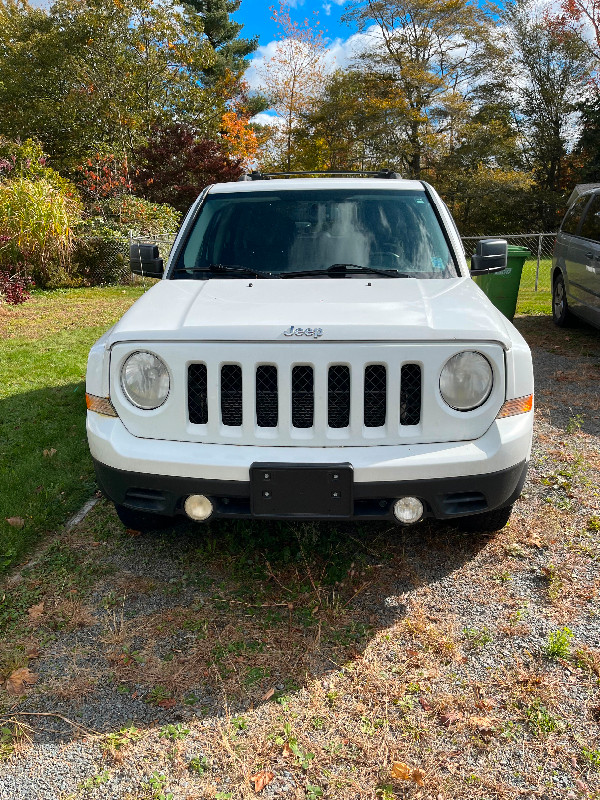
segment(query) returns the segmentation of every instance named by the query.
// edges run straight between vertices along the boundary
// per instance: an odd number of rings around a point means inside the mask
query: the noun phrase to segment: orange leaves
[[[38,604],[30,607],[27,612],[30,623],[34,624],[38,624],[44,616],[44,600]]]
[[[261,770],[263,771],[258,772],[250,777],[250,781],[254,783],[254,788],[257,793],[262,791],[267,785],[273,781],[274,777],[274,773],[266,770]]]
[[[7,679],[6,679],[4,688],[9,695],[14,696],[20,696],[26,693],[28,687],[32,685],[38,680],[38,676],[27,668],[20,668],[13,671]]]
[[[256,155],[259,145],[258,139],[255,132],[249,127],[247,118],[238,116],[234,111],[229,111],[222,115],[221,123],[222,129],[222,136],[227,145],[229,155],[249,161],[253,159]]]
[[[420,768],[412,768],[402,762],[393,762],[391,772],[391,777],[397,780],[412,781],[419,786],[423,786],[424,784],[425,773]]]

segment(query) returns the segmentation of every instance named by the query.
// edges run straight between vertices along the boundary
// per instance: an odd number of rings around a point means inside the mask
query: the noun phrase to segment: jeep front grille
[[[330,365],[327,372],[326,397],[322,401],[315,390],[315,374],[313,365],[294,365],[283,381],[289,400],[286,405],[281,371],[276,365],[259,365],[253,368],[232,364],[222,364],[220,368],[220,414],[218,423],[229,428],[238,428],[248,422],[262,429],[278,429],[283,408],[288,407],[286,416],[292,428],[298,431],[312,429],[315,424],[323,423],[330,429],[343,431],[352,424],[353,370],[346,364]],[[411,363],[401,366],[399,393],[396,402],[391,403],[387,368],[385,364],[368,364],[361,371],[356,382],[361,393],[362,423],[365,429],[383,428],[388,421],[401,426],[416,426],[421,421],[421,366]],[[188,370],[188,411],[190,424],[207,425],[211,416],[211,407],[206,364],[190,364]],[[244,416],[250,413],[255,419],[249,420]]]

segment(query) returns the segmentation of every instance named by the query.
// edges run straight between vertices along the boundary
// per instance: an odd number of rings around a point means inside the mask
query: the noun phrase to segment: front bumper
[[[348,462],[353,468],[353,512],[345,517],[392,519],[393,500],[408,495],[419,497],[425,504],[425,516],[447,519],[504,507],[517,499],[524,483],[531,446],[533,413],[496,420],[484,435],[475,441],[437,444],[334,448],[296,447],[261,447],[203,444],[143,439],[132,436],[119,420],[88,412],[88,437],[100,487],[113,502],[135,509],[169,516],[183,514],[183,503],[189,494],[204,494],[213,500],[214,516],[243,517],[259,516],[251,512],[250,468],[255,463],[328,465]],[[303,513],[300,518],[319,518],[323,516]],[[283,513],[280,518],[294,518]]]

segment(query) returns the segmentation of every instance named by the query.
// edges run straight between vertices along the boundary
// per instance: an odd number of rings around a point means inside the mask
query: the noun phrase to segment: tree
[[[242,0],[187,0],[186,5],[197,13],[202,20],[204,33],[215,54],[215,58],[212,64],[203,68],[203,73],[207,82],[213,84],[224,79],[228,72],[238,76],[244,72],[247,66],[245,59],[258,49],[258,37],[250,39],[240,38],[239,34],[243,28],[242,25],[231,20],[230,15],[239,9]]]
[[[172,124],[168,126],[154,128],[148,141],[135,154],[135,159],[139,166],[132,179],[135,189],[150,201],[161,203],[167,203],[182,212],[186,211],[206,185],[215,182],[236,180],[242,173],[242,159],[230,159],[220,142],[197,138],[192,128],[179,124]]]
[[[430,150],[434,147],[437,134],[446,132],[455,120],[457,108],[494,64],[501,61],[501,50],[492,44],[490,33],[493,23],[483,10],[466,0],[355,0],[346,15],[347,20],[356,22],[362,32],[374,25],[379,35],[372,49],[361,57],[368,70],[384,75],[398,84],[396,94],[404,99],[407,109],[403,132],[405,144],[402,150],[404,157],[404,170],[410,177],[419,178]]]
[[[517,114],[522,139],[525,164],[533,172],[538,193],[537,209],[538,223],[545,230],[554,230],[560,221],[566,194],[570,192],[573,181],[569,154],[572,147],[572,136],[578,104],[584,96],[590,68],[588,51],[577,35],[559,26],[552,18],[537,15],[533,6],[525,2],[517,2],[506,11],[506,20],[512,32],[515,70],[522,78],[515,91]]]
[[[229,98],[224,91],[204,85],[204,71],[216,63],[217,54],[203,32],[202,21],[198,14],[184,10],[172,0],[123,0],[107,3],[102,0],[56,0],[47,10],[31,7],[23,0],[0,0],[0,132],[13,138],[23,131],[42,141],[55,162],[63,169],[69,169],[84,161],[88,154],[100,152],[122,156],[134,149],[155,124],[173,119],[192,119],[217,133]]]
[[[318,21],[313,28],[306,18],[302,24],[292,21],[287,3],[282,1],[278,10],[274,10],[273,17],[280,27],[280,37],[273,56],[262,67],[262,88],[278,118],[278,124],[274,129],[271,144],[274,151],[273,160],[277,166],[282,166],[289,171],[294,166],[295,158],[293,144],[295,132],[301,127],[302,117],[313,109],[321,92],[325,74],[325,47],[321,31],[317,27]]]

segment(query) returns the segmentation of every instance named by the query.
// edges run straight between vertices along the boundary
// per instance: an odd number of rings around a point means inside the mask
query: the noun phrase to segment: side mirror
[[[159,249],[157,245],[149,244],[130,243],[130,265],[132,273],[142,276],[157,278],[161,278],[164,270],[163,259],[159,257]]]
[[[501,271],[507,267],[507,241],[500,239],[484,239],[477,242],[476,252],[471,258],[471,275],[482,275]]]

